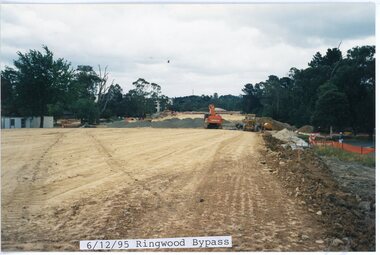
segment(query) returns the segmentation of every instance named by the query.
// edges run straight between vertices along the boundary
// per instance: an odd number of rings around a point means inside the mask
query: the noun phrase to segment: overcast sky
[[[342,40],[341,49],[345,52],[354,46],[375,45],[375,3],[307,4],[296,4],[252,4],[236,5],[156,4],[122,4],[108,5],[104,4],[28,5],[1,5],[1,65],[11,65],[17,51],[25,52],[29,49],[41,49],[41,45],[47,45],[57,57],[62,57],[71,62],[75,69],[77,65],[108,66],[110,73],[110,79],[121,85],[125,93],[132,88],[132,82],[140,78],[160,84],[164,94],[171,96],[198,95],[204,94],[209,95],[214,93],[240,95],[244,84],[260,82],[267,79],[268,75],[286,76],[291,67],[304,68],[318,50],[324,53],[330,47],[337,47]]]

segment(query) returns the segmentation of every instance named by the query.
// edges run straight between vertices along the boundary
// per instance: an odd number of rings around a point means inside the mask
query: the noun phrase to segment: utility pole
[[[160,103],[158,99],[156,102],[156,109],[157,113],[160,113]]]

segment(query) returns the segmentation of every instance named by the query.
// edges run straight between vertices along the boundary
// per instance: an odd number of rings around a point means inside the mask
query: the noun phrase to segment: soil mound
[[[293,196],[297,198],[299,203],[304,205],[305,209],[314,214],[318,221],[324,225],[326,230],[324,241],[328,246],[330,251],[348,250],[349,251],[374,251],[376,238],[375,231],[375,199],[374,195],[369,197],[363,195],[359,198],[355,192],[349,191],[337,179],[334,175],[333,171],[325,164],[324,160],[320,158],[310,149],[294,151],[283,147],[281,142],[266,133],[264,140],[268,149],[264,155],[273,175],[279,179],[283,186],[287,188],[289,196]]]
[[[288,144],[293,148],[294,146],[297,147],[308,147],[308,143],[307,143],[303,140],[301,138],[297,137],[296,133],[293,132],[288,130],[289,129],[284,128],[284,129],[280,131],[272,136]]]
[[[272,125],[273,130],[281,130],[285,128],[289,130],[295,131],[296,129],[296,127],[289,125],[291,124],[281,122],[273,119],[270,117],[257,117],[258,120],[263,123],[266,122],[271,123]]]
[[[314,131],[314,127],[310,125],[305,125],[303,126],[296,131],[300,132],[307,133],[312,133]]]

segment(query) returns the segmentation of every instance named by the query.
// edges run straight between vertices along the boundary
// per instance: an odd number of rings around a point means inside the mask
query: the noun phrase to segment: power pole
[[[158,99],[156,102],[156,107],[157,113],[160,113],[160,103]]]

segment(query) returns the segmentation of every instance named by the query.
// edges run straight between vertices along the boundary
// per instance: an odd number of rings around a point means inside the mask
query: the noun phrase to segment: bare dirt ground
[[[79,250],[79,240],[153,238],[197,236],[232,235],[233,248],[213,249],[220,251],[267,251],[315,251],[326,250],[326,244],[319,241],[325,237],[325,227],[317,219],[315,212],[311,212],[293,196],[288,194],[286,187],[267,170],[267,164],[263,164],[265,152],[264,142],[261,136],[256,133],[222,130],[184,129],[52,129],[2,130],[2,185],[2,249],[7,251],[16,250]]]

